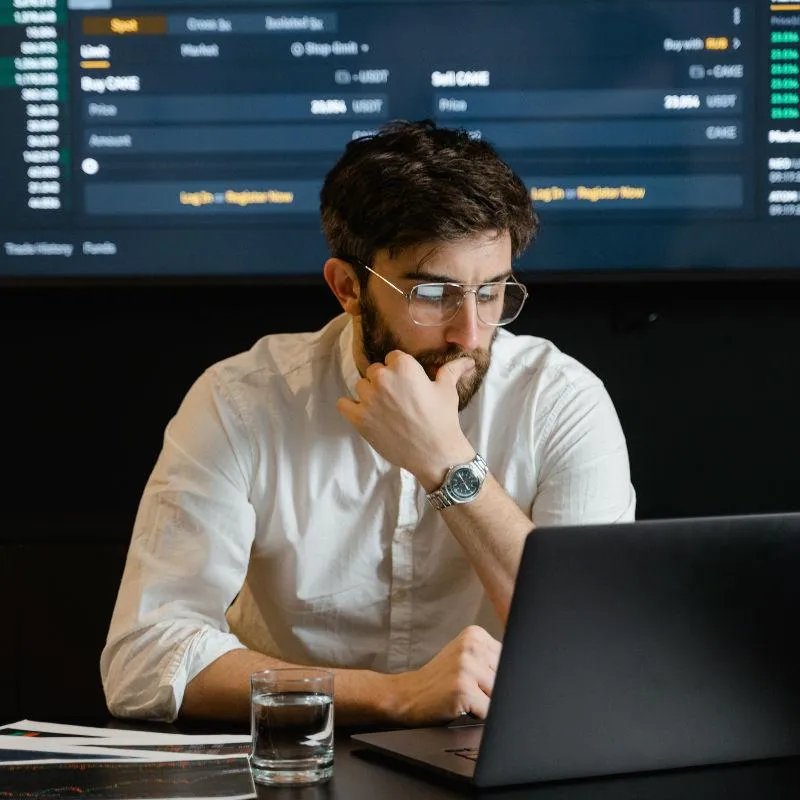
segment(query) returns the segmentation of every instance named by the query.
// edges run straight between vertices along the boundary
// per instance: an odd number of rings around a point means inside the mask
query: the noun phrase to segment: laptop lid
[[[485,787],[769,758],[800,753],[800,661],[794,641],[800,616],[800,514],[733,516],[535,529],[527,538],[518,575],[491,704],[471,780]],[[396,732],[390,747],[375,734],[357,737],[368,745],[397,751],[399,733],[417,737],[412,761],[440,760],[442,750],[453,750],[438,740],[427,758],[418,731]]]

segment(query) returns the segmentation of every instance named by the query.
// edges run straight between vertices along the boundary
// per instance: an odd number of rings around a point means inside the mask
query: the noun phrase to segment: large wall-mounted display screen
[[[349,140],[369,133],[390,119],[433,119],[490,141],[521,175],[542,218],[541,238],[517,266],[524,275],[574,276],[800,274],[800,3],[754,0],[372,0],[267,3],[243,0],[1,0],[0,5],[0,280],[275,277],[318,276],[326,251],[318,223],[318,195],[323,177]]]

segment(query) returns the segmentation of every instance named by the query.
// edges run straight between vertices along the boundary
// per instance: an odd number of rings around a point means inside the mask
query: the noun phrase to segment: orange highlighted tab
[[[705,42],[705,49],[708,50],[720,51],[729,49],[730,43],[728,37],[706,37]]]
[[[113,16],[105,17],[91,16],[84,18],[82,25],[82,31],[84,35],[99,36],[117,35],[121,36],[142,35],[165,35],[167,31],[167,16],[135,16],[131,17]]]
[[[84,60],[80,62],[80,67],[83,69],[109,69],[111,65],[109,60]]]

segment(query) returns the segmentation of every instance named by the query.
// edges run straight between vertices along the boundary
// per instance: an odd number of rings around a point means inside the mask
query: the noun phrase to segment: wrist
[[[418,481],[428,494],[440,487],[449,469],[454,465],[468,462],[475,457],[476,451],[466,439],[462,446],[454,448],[443,456],[431,456],[424,465],[414,473]]]
[[[378,712],[383,722],[392,725],[405,725],[408,717],[409,705],[406,693],[404,689],[405,681],[405,672],[395,674],[381,674],[380,706]]]

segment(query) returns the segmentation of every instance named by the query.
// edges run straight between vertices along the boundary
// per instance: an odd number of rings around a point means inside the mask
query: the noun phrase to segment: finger
[[[369,398],[374,393],[375,389],[370,380],[361,377],[354,386],[354,390],[359,399],[363,401]]]
[[[337,409],[348,422],[355,425],[359,415],[359,403],[347,398],[342,397],[337,400],[336,405]]]
[[[465,374],[475,367],[475,361],[470,357],[464,356],[445,363],[437,372],[436,377],[436,383],[448,383],[455,386],[461,378]]]
[[[489,697],[492,695],[496,676],[496,671],[485,664],[484,667],[477,672],[476,679],[477,684],[483,694]]]
[[[380,372],[386,368],[384,364],[379,362],[374,362],[369,364],[365,371],[364,377],[371,381],[375,380]]]
[[[401,350],[394,350],[387,353],[385,360],[386,366],[394,371],[402,372],[408,375],[415,373],[425,374],[424,370],[422,366],[415,357]]]
[[[485,720],[488,713],[490,702],[490,697],[482,691],[476,691],[462,701],[462,710],[479,719]]]
[[[489,664],[492,669],[496,671],[502,648],[502,643],[490,636],[487,636],[488,640],[486,643],[486,651]]]
[[[491,696],[493,689],[496,675],[499,652],[495,646],[497,642],[486,632],[480,629],[477,634],[473,634],[473,644],[466,648],[464,665],[471,677],[486,695]]]
[[[384,361],[385,365],[390,367],[394,364],[402,363],[403,360],[410,355],[401,350],[396,349],[387,353]]]

